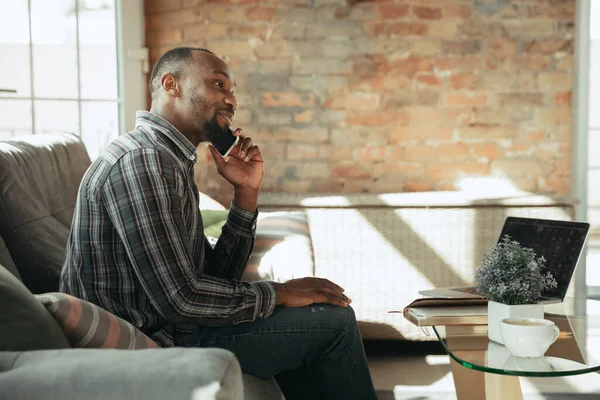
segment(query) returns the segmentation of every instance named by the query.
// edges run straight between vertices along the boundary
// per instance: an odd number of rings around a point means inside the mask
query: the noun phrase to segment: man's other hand
[[[347,307],[351,303],[351,299],[343,294],[345,289],[326,279],[308,277],[306,278],[294,279],[282,284],[280,283],[275,284],[277,295],[277,304],[289,307],[301,307],[310,305],[316,303],[326,303],[343,307]]]

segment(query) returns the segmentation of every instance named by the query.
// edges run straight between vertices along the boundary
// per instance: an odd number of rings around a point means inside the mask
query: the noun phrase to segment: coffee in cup
[[[542,357],[548,349],[550,345],[556,341],[560,332],[559,328],[551,321],[546,319],[530,318],[506,318],[501,321],[500,331],[504,344],[513,355],[517,357]]]

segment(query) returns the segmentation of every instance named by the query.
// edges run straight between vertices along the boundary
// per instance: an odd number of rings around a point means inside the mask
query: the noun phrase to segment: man
[[[241,129],[234,130],[240,142],[224,159],[211,144],[207,145],[219,172],[233,187],[233,198],[228,218],[213,250],[204,236],[197,189],[193,172],[197,146],[229,131],[237,105],[233,75],[226,63],[206,49],[176,48],[165,53],[156,64],[151,77],[152,106],[150,112],[138,111],[135,130],[117,138],[84,175],[80,188],[60,282],[61,290],[94,303],[134,324],[162,346],[217,347],[229,349],[237,356],[244,372],[265,379],[275,377],[287,399],[376,399],[354,314],[341,287],[325,279],[306,278],[284,282],[239,282],[253,247],[258,195],[264,174],[262,152]]]

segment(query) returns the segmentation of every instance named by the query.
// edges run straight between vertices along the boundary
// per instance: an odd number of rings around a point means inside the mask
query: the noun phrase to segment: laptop
[[[527,218],[508,216],[505,221],[503,228],[498,240],[499,243],[505,235],[509,235],[511,239],[517,241],[524,247],[532,248],[537,257],[542,256],[546,259],[546,270],[551,272],[557,283],[557,287],[545,290],[541,296],[539,303],[551,303],[562,302],[566,296],[567,290],[582,254],[589,232],[590,224],[582,222]],[[419,291],[421,295],[438,298],[484,298],[482,294],[478,293],[475,287],[448,287]]]

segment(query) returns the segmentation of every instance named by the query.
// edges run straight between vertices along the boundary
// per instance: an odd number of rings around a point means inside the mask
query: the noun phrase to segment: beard
[[[202,133],[203,141],[208,141],[214,144],[215,143],[227,135],[231,135],[231,131],[228,126],[222,127],[219,123],[216,111],[212,118],[201,123],[200,130]],[[192,92],[190,102],[197,112],[195,116],[199,121],[201,118],[201,112],[207,109],[207,105],[204,98]]]
[[[207,121],[202,124],[202,129],[205,134],[207,140],[214,144],[218,142],[221,139],[227,136],[231,135],[231,131],[229,127],[225,126],[225,127],[220,126],[216,116],[216,114],[212,119]]]

